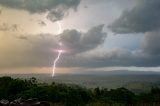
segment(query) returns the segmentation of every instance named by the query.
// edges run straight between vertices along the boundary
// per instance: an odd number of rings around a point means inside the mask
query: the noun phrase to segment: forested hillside
[[[57,83],[48,84],[44,83],[38,83],[36,79],[36,78],[33,77],[28,80],[17,79],[13,79],[10,77],[1,77],[0,80],[0,99],[6,99],[10,101],[12,101],[18,98],[28,99],[31,98],[36,98],[40,100],[41,101],[47,101],[51,103],[51,105],[56,106],[104,106],[111,105],[115,106],[124,105],[137,105],[137,106],[145,104],[147,106],[153,105],[155,106],[159,106],[160,104],[160,88],[156,87],[152,88],[150,92],[146,93],[142,93],[137,95],[125,88],[121,88],[113,89],[108,90],[107,88],[100,88],[98,87],[93,89],[89,89],[85,88],[75,85],[69,85]]]

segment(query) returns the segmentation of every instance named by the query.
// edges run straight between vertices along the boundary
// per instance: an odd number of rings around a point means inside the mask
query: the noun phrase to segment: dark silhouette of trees
[[[120,88],[108,90],[107,88],[100,88],[98,87],[94,89],[88,89],[74,85],[59,84],[54,82],[53,83],[49,85],[49,84],[38,83],[36,79],[34,77],[27,80],[17,79],[13,79],[10,77],[1,77],[0,80],[0,99],[6,99],[10,101],[14,100],[18,98],[28,99],[31,98],[36,98],[42,101],[46,101],[50,102],[54,104],[60,104],[66,106],[104,106],[113,105],[117,106],[122,105],[131,105],[129,106],[136,105],[145,105],[149,106],[151,105],[158,106],[160,103],[160,88],[156,87],[151,89],[151,91],[147,93],[143,93],[136,95],[132,92],[125,88]]]

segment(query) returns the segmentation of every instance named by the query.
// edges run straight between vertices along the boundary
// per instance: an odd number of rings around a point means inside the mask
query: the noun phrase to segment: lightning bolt
[[[57,23],[58,29],[58,34],[62,33],[62,26],[60,22],[60,21],[55,22]]]
[[[64,50],[58,50],[58,56],[57,57],[54,61],[52,73],[52,77],[54,77],[55,73],[56,65],[57,61],[59,60],[61,55],[63,51]]]
[[[54,61],[53,66],[52,73],[52,77],[54,77],[56,68],[57,61],[59,60],[61,55],[63,51],[61,48],[58,50],[57,49],[58,54]],[[57,24],[59,31],[58,29],[58,34],[62,33],[62,27],[60,22],[58,21],[57,20]],[[59,44],[60,48],[62,45],[62,43],[60,41]]]

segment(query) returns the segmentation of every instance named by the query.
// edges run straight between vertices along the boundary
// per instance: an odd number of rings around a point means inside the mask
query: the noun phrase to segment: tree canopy
[[[47,101],[57,106],[105,106],[113,104],[116,106],[117,105],[133,105],[144,104],[153,105],[153,104],[158,106],[160,103],[160,88],[156,87],[152,88],[150,92],[146,93],[142,93],[137,95],[125,88],[121,88],[113,89],[108,90],[107,88],[100,88],[98,87],[93,89],[89,89],[75,85],[70,85],[58,83],[53,82],[52,84],[40,83],[37,82],[36,78],[31,78],[27,80],[18,79],[14,79],[10,77],[1,77],[0,80],[0,99],[6,99],[10,101],[14,100],[18,98],[28,99],[31,98],[36,98],[42,101]]]

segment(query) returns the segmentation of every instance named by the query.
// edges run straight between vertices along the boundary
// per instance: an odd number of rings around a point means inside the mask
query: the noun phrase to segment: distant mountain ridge
[[[117,70],[113,71],[89,71],[84,73],[84,74],[97,75],[160,75],[160,72],[150,71],[135,71],[121,70]]]
[[[106,75],[104,76],[109,75],[160,75],[160,72],[156,71],[136,71],[122,70],[107,71],[100,70],[96,70],[98,71],[84,71],[77,73],[56,73],[56,76],[60,76],[63,75],[61,76],[70,75],[95,75],[93,76],[98,75]],[[36,73],[38,74],[33,73],[33,74],[31,73],[29,74],[0,74],[0,76],[15,76],[22,77],[24,76],[28,78],[36,76],[42,76],[42,75],[47,77],[51,77],[52,76],[48,73],[40,74]]]

